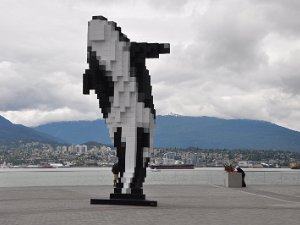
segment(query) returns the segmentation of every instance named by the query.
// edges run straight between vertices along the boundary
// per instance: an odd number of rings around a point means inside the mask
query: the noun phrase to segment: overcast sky
[[[154,103],[159,115],[172,113],[195,116],[213,116],[223,118],[235,118],[265,120],[296,130],[300,131],[300,1],[296,0],[221,0],[128,0],[0,0],[0,114],[13,122],[31,126],[55,121],[95,119],[102,118],[95,93],[91,92],[90,96],[82,95],[82,75],[88,66],[86,62],[87,23],[93,15],[102,15],[118,24],[131,41],[144,42],[167,42],[171,44],[171,54],[161,55],[159,59],[147,60],[147,66],[150,71],[153,89]]]

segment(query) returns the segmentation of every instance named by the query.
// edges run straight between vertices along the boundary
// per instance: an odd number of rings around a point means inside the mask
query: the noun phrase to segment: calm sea
[[[61,168],[39,169],[6,168],[0,168],[0,187],[15,187],[38,186],[67,186],[90,185],[112,185],[112,174],[110,168]],[[149,169],[147,172],[146,184],[209,184],[224,185],[224,173],[223,168],[197,168],[192,170],[167,170],[153,171]],[[250,168],[245,170],[246,174],[246,184],[263,184],[300,185],[300,170],[294,170],[282,168],[278,169],[255,169]]]

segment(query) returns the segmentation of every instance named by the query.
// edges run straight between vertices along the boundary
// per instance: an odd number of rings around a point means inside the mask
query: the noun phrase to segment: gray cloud
[[[147,61],[152,79],[155,106],[159,114],[175,113],[198,116],[215,116],[227,118],[242,118],[266,120],[295,129],[300,130],[300,95],[299,91],[300,79],[299,69],[300,63],[300,21],[298,17],[300,6],[299,1],[220,1],[216,0],[198,1],[194,0],[178,1],[171,0],[167,1],[85,1],[81,0],[27,1],[3,0],[0,4],[1,9],[6,9],[0,16],[0,23],[2,31],[0,38],[0,113],[15,122],[35,125],[51,121],[82,119],[93,119],[101,117],[96,95],[86,96],[82,95],[81,84],[82,74],[87,67],[86,60],[86,43],[87,21],[94,15],[103,15],[117,22],[132,41],[171,42],[171,54]]]

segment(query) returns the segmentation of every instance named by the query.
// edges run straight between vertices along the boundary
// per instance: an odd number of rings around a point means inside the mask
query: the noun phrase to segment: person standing
[[[242,174],[242,187],[246,187],[245,178],[245,172],[238,166],[237,165],[236,170],[237,172]]]
[[[116,187],[117,181],[119,176],[120,168],[119,170],[119,165],[120,164],[116,163],[112,166],[113,180],[113,186]]]

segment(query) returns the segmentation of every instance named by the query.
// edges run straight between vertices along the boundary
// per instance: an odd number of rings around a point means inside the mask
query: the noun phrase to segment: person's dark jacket
[[[120,172],[119,168],[119,164],[117,163],[115,163],[112,167],[112,173],[114,174],[118,174]]]
[[[242,177],[245,177],[245,173],[239,166],[236,170],[238,171],[236,172],[242,173]]]

